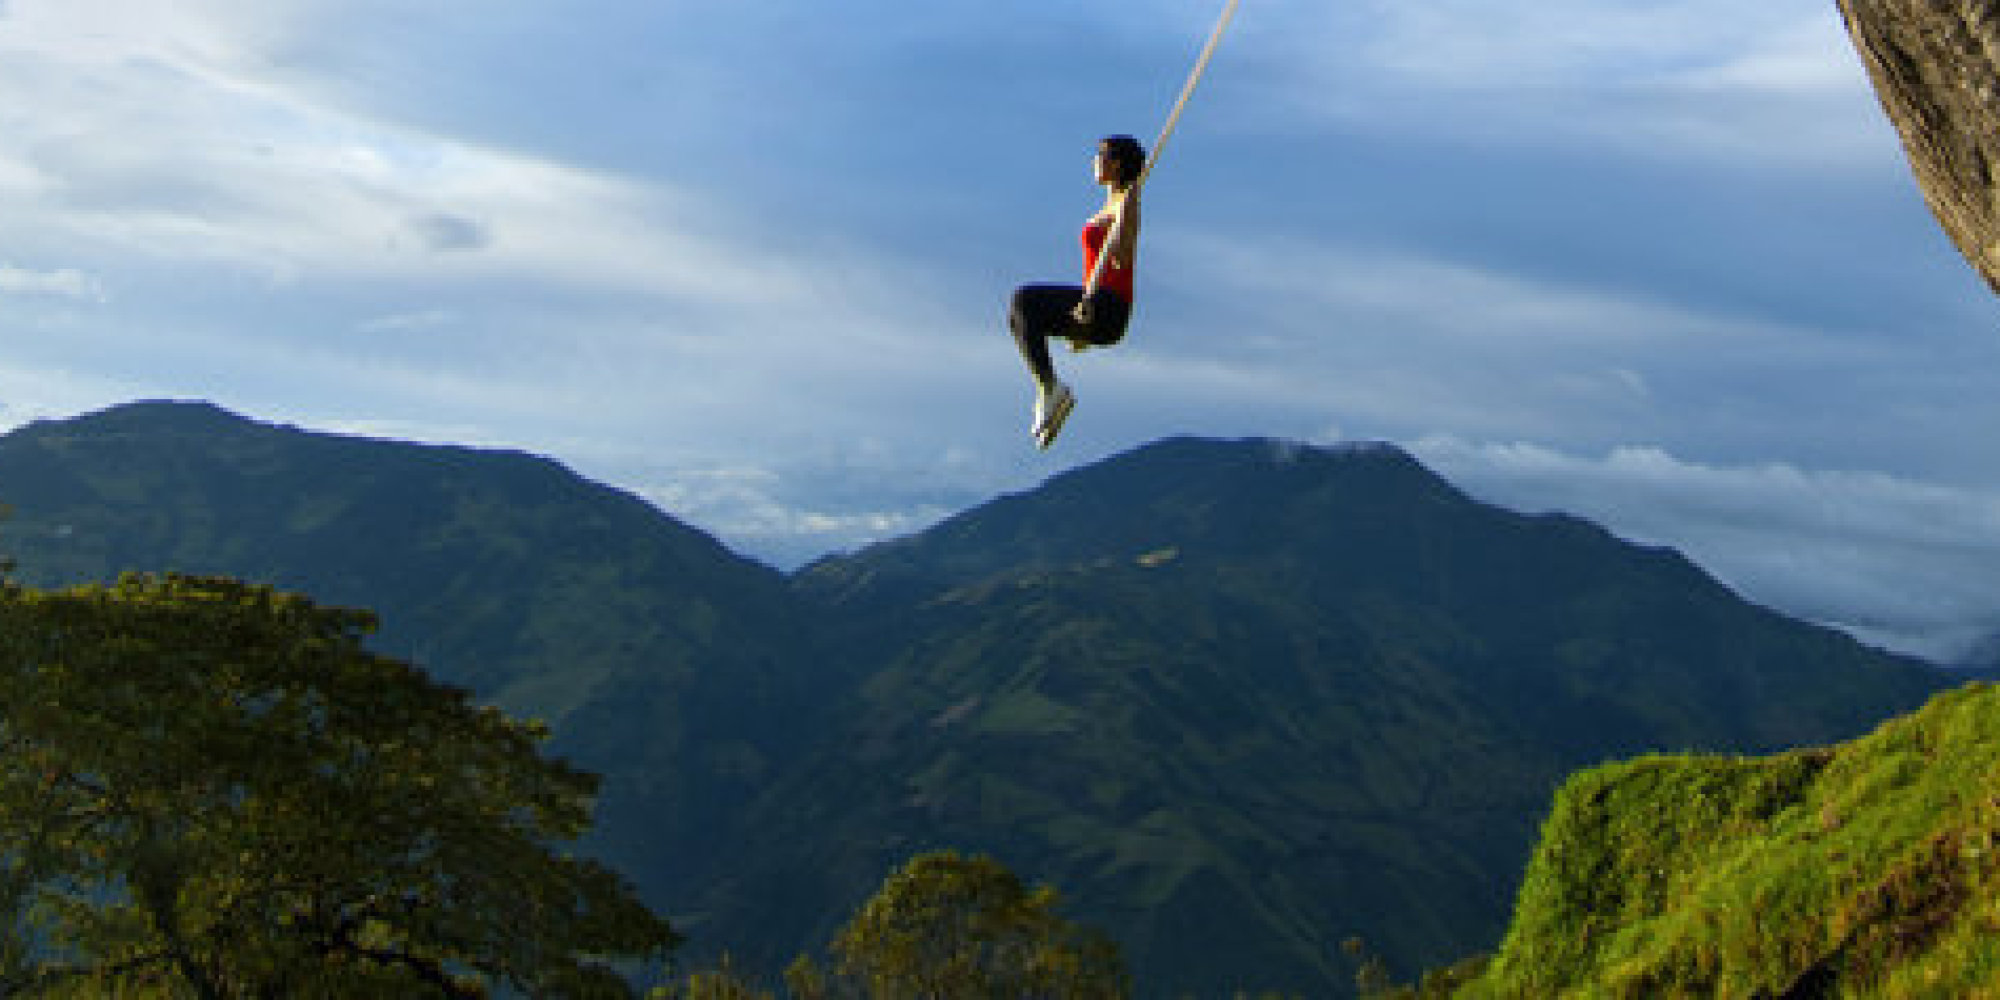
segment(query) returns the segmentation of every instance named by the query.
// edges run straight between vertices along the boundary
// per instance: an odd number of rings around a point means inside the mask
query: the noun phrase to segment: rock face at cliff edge
[[[2000,0],[1836,0],[1884,108],[1899,133],[1924,196],[1950,238],[1996,292],[2000,293],[2000,120]]]

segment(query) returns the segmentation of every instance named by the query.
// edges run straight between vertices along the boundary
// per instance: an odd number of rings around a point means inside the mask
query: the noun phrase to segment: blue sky
[[[0,428],[142,398],[208,398],[257,419],[411,439],[532,449],[650,500],[781,567],[892,534],[1167,434],[1396,441],[1478,496],[1525,510],[1568,509],[1643,543],[1676,545],[1752,599],[1904,649],[1944,656],[2000,626],[2000,304],[1952,249],[1926,210],[1829,0],[1343,0],[1247,0],[1150,186],[1135,330],[1118,350],[1057,358],[1082,400],[1062,443],[1044,455],[1027,440],[1030,387],[1000,317],[1013,285],[1074,275],[1076,226],[1097,204],[1088,159],[1101,133],[1155,134],[1220,6],[1219,0],[965,2],[577,0],[0,0]]]

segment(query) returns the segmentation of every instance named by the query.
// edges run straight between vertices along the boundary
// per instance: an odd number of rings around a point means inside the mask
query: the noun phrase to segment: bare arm
[[[1111,209],[1112,218],[1103,248],[1097,265],[1087,277],[1084,289],[1084,302],[1077,307],[1073,317],[1080,323],[1089,323],[1088,301],[1098,289],[1103,271],[1107,268],[1129,269],[1135,266],[1140,225],[1139,190],[1135,187],[1120,195]]]
[[[1122,197],[1107,242],[1112,266],[1128,270],[1135,266],[1140,226],[1140,202],[1137,189],[1128,190]]]

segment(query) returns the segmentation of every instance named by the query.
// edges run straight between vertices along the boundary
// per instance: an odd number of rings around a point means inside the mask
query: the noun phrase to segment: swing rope
[[[1161,155],[1193,93],[1205,72],[1212,56],[1235,13],[1239,0],[1228,0],[1225,5],[1162,128],[1131,190],[1134,194],[1142,187]],[[1099,287],[1105,266],[1112,255],[1108,252],[1099,255],[1087,282],[1089,288]],[[1115,224],[1123,227],[1122,211]],[[1107,233],[1106,244],[1108,248],[1113,234]]]
[[[1212,56],[1235,13],[1239,0],[1228,0],[1217,22],[1213,28],[1158,137],[1135,185],[1141,186],[1157,162],[1193,92],[1204,74]]]

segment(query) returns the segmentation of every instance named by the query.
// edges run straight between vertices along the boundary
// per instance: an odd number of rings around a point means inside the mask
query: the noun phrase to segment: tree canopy
[[[994,858],[941,851],[917,856],[887,878],[880,889],[840,931],[830,946],[835,960],[831,976],[809,961],[797,962],[788,976],[793,993],[808,1000],[865,995],[873,1000],[928,1000],[932,998],[992,998],[996,1000],[1109,1000],[1127,995],[1128,979],[1116,945],[1100,933],[1067,920],[1056,912],[1060,897],[1051,886],[1029,887]]]
[[[373,616],[222,578],[128,576],[116,584],[51,593],[0,585],[0,996],[479,997],[499,987],[547,997],[623,997],[631,993],[619,969],[663,958],[677,937],[611,870],[559,850],[588,829],[596,778],[541,754],[545,729],[472,704],[467,692],[435,683],[413,666],[366,650]]]

